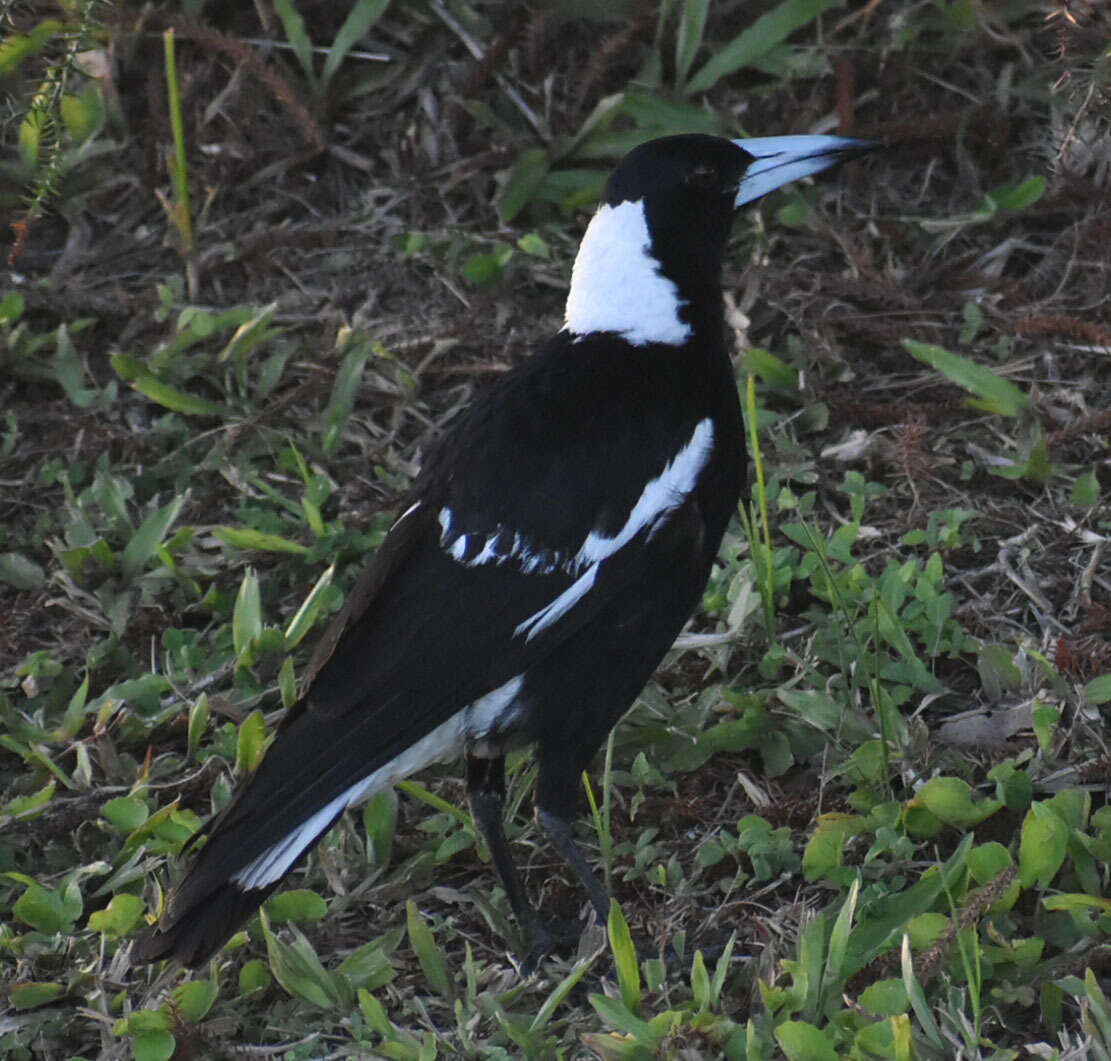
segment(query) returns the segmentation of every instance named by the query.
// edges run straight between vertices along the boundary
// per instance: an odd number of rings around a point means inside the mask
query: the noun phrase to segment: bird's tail
[[[240,928],[278,886],[305,852],[330,828],[347,803],[313,814],[305,821],[291,826],[285,836],[260,856],[251,857],[255,839],[251,815],[235,814],[239,800],[210,824],[208,841],[189,867],[184,878],[167,900],[162,917],[139,938],[131,956],[135,963],[175,958],[191,968],[206,962],[236,930]]]

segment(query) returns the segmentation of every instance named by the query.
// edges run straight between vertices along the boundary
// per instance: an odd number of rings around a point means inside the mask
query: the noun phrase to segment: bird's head
[[[876,142],[832,136],[804,135],[731,140],[703,134],[685,134],[651,140],[630,151],[619,163],[606,184],[602,202],[586,234],[576,262],[567,307],[566,328],[576,335],[604,331],[620,333],[636,345],[648,342],[683,343],[691,336],[691,302],[717,298],[723,259],[732,219],[738,209],[791,181],[817,173],[876,148]]]

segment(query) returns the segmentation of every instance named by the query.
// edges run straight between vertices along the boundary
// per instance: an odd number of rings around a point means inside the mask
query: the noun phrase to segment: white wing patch
[[[609,537],[592,530],[575,556],[579,564],[600,561],[614,554],[644,529],[681,504],[693,489],[712,451],[714,435],[713,420],[706,418],[698,423],[690,439],[666,466],[661,474],[647,483],[630,513],[626,523],[615,536]]]
[[[231,879],[243,890],[266,888],[283,877],[326,828],[343,810],[391,784],[436,762],[457,757],[469,741],[486,739],[493,732],[511,724],[515,715],[515,704],[524,682],[524,675],[519,675],[461,710],[398,756],[340,794],[294,829],[284,838],[265,851]]]
[[[535,613],[518,625],[513,632],[515,637],[526,634],[526,642],[531,641],[533,637],[557,621],[593,587],[598,573],[598,563],[590,566],[572,585],[541,610]]]
[[[714,434],[712,420],[708,418],[698,423],[690,439],[666,466],[661,474],[647,483],[622,528],[613,537],[604,535],[595,530],[590,532],[574,558],[575,571],[586,569],[570,587],[542,609],[527,618],[514,630],[514,636],[525,634],[527,642],[560,619],[594,587],[600,564],[627,544],[645,528],[653,528],[667,513],[680,506],[693,489],[711,454]]]
[[[467,533],[452,537],[455,517],[451,509],[445,506],[437,516],[442,529],[440,544],[452,558],[468,567],[492,564],[498,566],[511,561],[525,574],[548,574],[561,569],[571,573],[573,560],[562,556],[554,550],[536,549],[519,533],[510,534],[501,523],[491,534],[485,537],[477,533]]]
[[[587,228],[573,267],[571,284],[566,305],[564,330],[578,336],[601,332],[618,334],[634,345],[653,343],[681,345],[690,338],[693,328],[680,317],[680,309],[685,305],[674,282],[661,273],[658,259],[653,255],[643,200],[601,206]]]

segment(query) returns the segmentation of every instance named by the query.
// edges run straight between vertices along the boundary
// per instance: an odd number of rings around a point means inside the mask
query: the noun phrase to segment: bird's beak
[[[735,208],[754,201],[781,186],[802,177],[814,174],[882,146],[878,141],[823,135],[795,135],[775,137],[738,139],[732,142],[754,158],[742,178],[735,197]]]

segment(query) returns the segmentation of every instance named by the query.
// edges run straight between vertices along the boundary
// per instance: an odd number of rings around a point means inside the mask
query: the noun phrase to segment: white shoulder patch
[[[575,260],[566,308],[564,329],[578,336],[600,332],[617,333],[634,345],[653,343],[680,345],[692,336],[692,328],[680,318],[679,311],[684,304],[674,283],[661,273],[659,263],[651,252],[651,241],[642,200],[622,202],[616,206],[603,205],[590,222]]]

